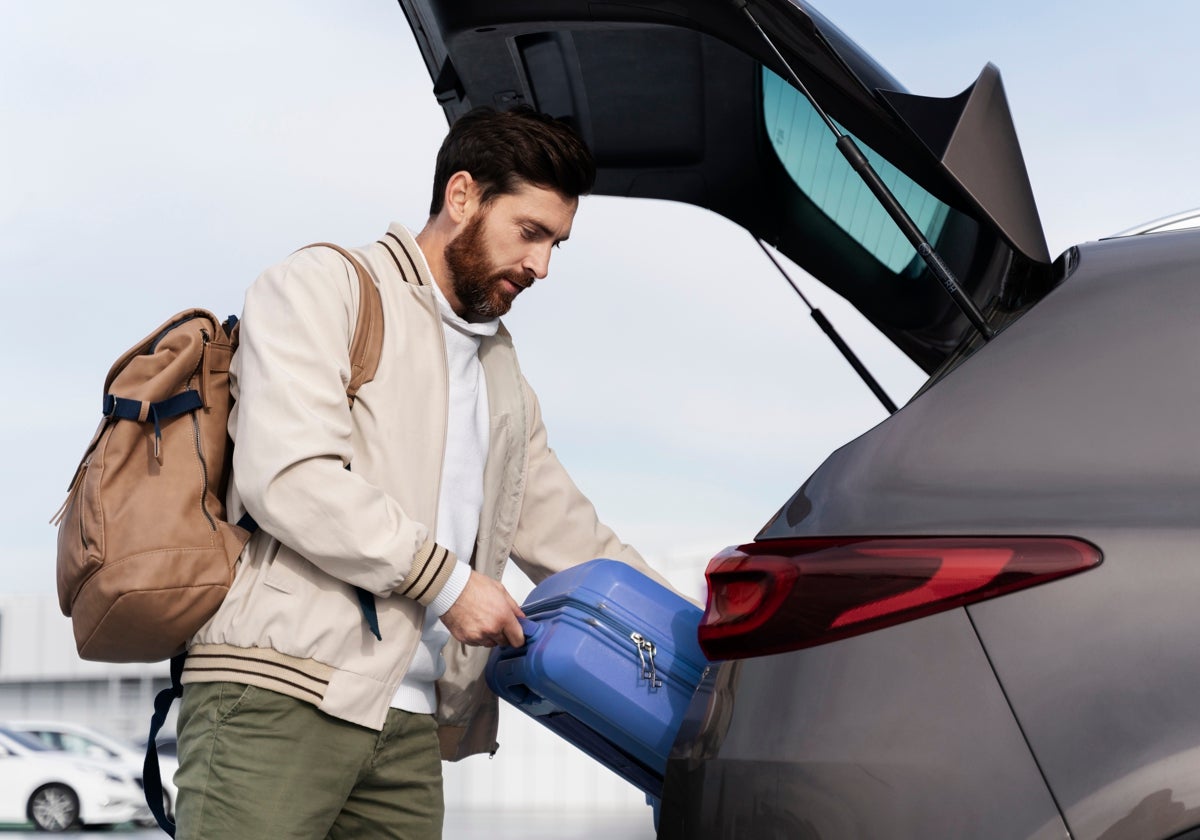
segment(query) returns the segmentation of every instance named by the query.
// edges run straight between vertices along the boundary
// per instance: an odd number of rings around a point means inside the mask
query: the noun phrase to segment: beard
[[[487,213],[479,211],[467,225],[444,249],[444,257],[452,287],[459,302],[465,308],[462,317],[469,322],[487,321],[508,313],[517,292],[510,292],[503,281],[507,280],[522,288],[532,285],[532,279],[517,271],[498,271],[487,256],[482,227]]]

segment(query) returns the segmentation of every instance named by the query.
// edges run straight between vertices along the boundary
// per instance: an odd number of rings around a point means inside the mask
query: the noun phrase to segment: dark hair
[[[500,195],[513,193],[524,183],[553,189],[572,199],[591,191],[595,178],[595,162],[579,135],[564,121],[539,112],[525,104],[508,111],[499,111],[486,106],[473,109],[455,120],[437,155],[430,215],[441,212],[447,183],[454,172],[467,171],[482,187],[481,201],[485,204]]]

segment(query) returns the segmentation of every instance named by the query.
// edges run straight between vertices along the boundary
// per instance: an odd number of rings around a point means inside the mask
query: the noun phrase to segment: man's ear
[[[479,193],[479,186],[470,173],[463,169],[454,173],[448,180],[444,197],[444,208],[453,222],[459,224],[469,219],[474,212],[478,205]]]

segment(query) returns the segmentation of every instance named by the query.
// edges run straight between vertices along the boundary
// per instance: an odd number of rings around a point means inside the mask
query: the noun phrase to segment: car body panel
[[[1200,263],[1200,231],[1094,242],[1079,248],[1075,272],[1043,301],[894,416],[833,453],[759,534],[759,540],[801,535],[968,534],[1015,533],[1088,537],[1079,531],[1095,524],[1191,528],[1200,505],[1200,450],[1183,418],[1199,416],[1200,394],[1193,372],[1199,357],[1195,335],[1176,320],[1179,313],[1200,312],[1200,284],[1195,282],[1195,266]]]
[[[698,693],[669,764],[659,836],[668,840],[879,837],[1064,838],[1066,830],[964,612],[959,609],[876,633],[803,651],[713,666],[706,680],[716,699]]]
[[[1103,566],[1060,585],[1035,588],[1014,597],[980,603],[969,609],[1017,716],[1061,806],[1075,839],[1134,840],[1171,837],[1200,823],[1200,717],[1195,710],[1200,692],[1200,659],[1196,654],[1197,605],[1200,601],[1200,578],[1196,573],[1198,535],[1195,528],[1130,529],[1117,525],[1089,527],[1088,536],[1106,553]]]
[[[1167,838],[1200,822],[1200,719],[1194,714],[1200,671],[1194,640],[1200,585],[1195,563],[1200,504],[1200,449],[1185,418],[1200,416],[1199,347],[1187,325],[1200,310],[1200,285],[1194,278],[1200,259],[1200,230],[1080,245],[1070,277],[1020,320],[891,418],[831,455],[759,535],[761,540],[801,535],[886,534],[1063,535],[1086,539],[1102,549],[1102,566],[1077,576],[972,606],[969,611],[1036,758],[1076,838]]]

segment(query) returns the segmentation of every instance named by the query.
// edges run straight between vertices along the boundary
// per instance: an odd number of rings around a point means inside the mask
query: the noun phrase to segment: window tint
[[[858,175],[852,170],[836,147],[833,134],[806,98],[779,76],[763,67],[763,109],[766,128],[774,150],[797,187],[828,216],[893,272],[899,273],[920,257]],[[881,156],[856,138],[857,144],[909,215],[930,241],[935,241],[947,219],[948,209]]]

